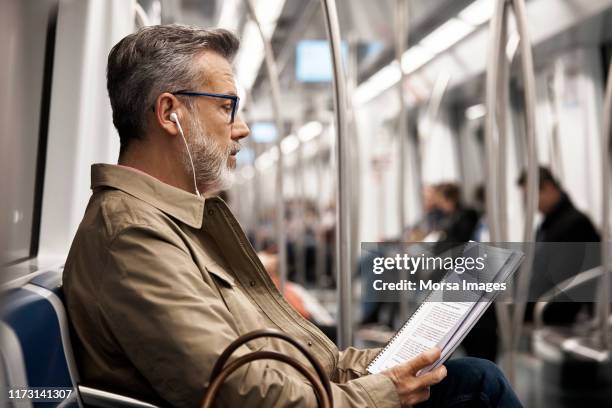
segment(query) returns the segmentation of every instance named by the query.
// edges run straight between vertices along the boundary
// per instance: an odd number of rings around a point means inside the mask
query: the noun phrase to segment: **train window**
[[[11,63],[0,66],[0,86],[3,96],[0,100],[1,123],[0,152],[0,173],[2,177],[0,184],[0,195],[2,199],[0,205],[0,240],[0,260],[2,264],[13,263],[35,256],[37,250],[38,230],[42,188],[51,82],[55,25],[58,4],[57,0],[9,0],[3,3],[0,19],[0,55]]]

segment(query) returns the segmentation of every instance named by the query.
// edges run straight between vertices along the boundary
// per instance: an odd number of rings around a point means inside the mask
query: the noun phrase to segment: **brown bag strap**
[[[220,388],[228,376],[242,366],[253,361],[266,359],[271,360],[276,360],[290,365],[307,378],[313,386],[319,406],[323,408],[332,408],[330,399],[321,383],[310,371],[294,358],[277,352],[269,351],[258,351],[250,353],[239,358],[227,365],[209,386],[203,400],[202,408],[211,408],[213,403]]]
[[[269,329],[263,329],[250,332],[241,336],[231,343],[224,351],[218,359],[213,368],[209,381],[209,386],[205,395],[203,407],[211,407],[219,388],[229,374],[241,366],[255,360],[266,359],[271,359],[283,362],[292,366],[302,374],[313,384],[320,406],[332,408],[333,404],[333,400],[331,387],[331,383],[324,369],[317,359],[300,343],[285,333],[277,330]],[[269,337],[278,338],[288,342],[298,349],[309,361],[314,368],[319,378],[314,377],[303,365],[296,360],[288,356],[276,352],[266,351],[253,352],[239,358],[224,368],[227,361],[234,351],[243,345],[250,341],[262,337]]]

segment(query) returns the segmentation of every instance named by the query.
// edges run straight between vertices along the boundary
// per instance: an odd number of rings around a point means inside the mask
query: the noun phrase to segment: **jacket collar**
[[[552,209],[544,218],[542,225],[546,226],[552,223],[559,218],[569,210],[573,209],[574,207],[568,195],[562,191],[560,199],[555,205]]]
[[[123,191],[153,206],[161,211],[194,228],[202,228],[205,199],[165,183],[143,172],[125,166],[106,164],[93,164],[91,168],[91,188],[110,187]]]

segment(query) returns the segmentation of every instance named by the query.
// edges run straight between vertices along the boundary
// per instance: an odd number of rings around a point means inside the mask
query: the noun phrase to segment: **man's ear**
[[[183,116],[184,106],[173,94],[165,92],[161,94],[156,98],[154,108],[154,116],[156,123],[165,131],[172,136],[179,135],[177,124],[172,121],[170,117],[171,113],[176,113],[180,121]]]

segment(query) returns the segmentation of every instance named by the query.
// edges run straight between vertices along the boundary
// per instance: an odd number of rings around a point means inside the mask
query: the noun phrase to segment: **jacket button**
[[[249,282],[251,287],[254,287],[256,284],[257,283],[253,280],[252,280]]]
[[[213,214],[214,216],[214,210],[210,209],[209,211],[208,209],[208,215],[212,216]]]
[[[309,347],[312,347],[313,344],[312,341],[308,341],[307,343]]]

